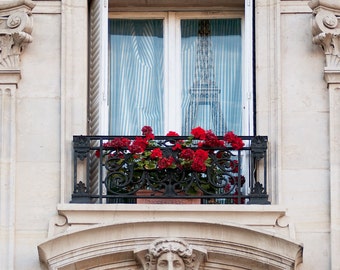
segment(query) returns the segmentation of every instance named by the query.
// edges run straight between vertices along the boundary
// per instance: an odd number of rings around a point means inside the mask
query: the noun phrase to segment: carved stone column
[[[330,152],[330,217],[331,265],[330,269],[338,269],[340,262],[339,251],[340,253],[340,163],[340,0],[313,0],[308,3],[313,11],[313,25],[312,29],[313,37],[313,42],[321,47],[324,52],[325,58],[324,78],[328,85],[329,95],[329,124],[330,140],[329,144]]]
[[[17,84],[21,77],[20,66],[20,56],[26,44],[32,41],[31,33],[32,31],[32,23],[31,12],[35,5],[31,0],[15,0],[7,1],[1,0],[0,3],[0,139],[0,236],[0,265],[5,269],[14,269],[15,220],[15,172],[16,150],[16,132],[15,128],[16,122],[16,96]]]

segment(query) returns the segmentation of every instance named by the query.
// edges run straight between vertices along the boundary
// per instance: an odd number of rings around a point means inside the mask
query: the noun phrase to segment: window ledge
[[[144,221],[165,221],[178,222],[185,221],[206,222],[218,224],[228,224],[232,223],[277,233],[295,239],[292,225],[287,217],[285,208],[277,205],[186,205],[164,204],[138,204],[134,205],[128,204],[107,204],[103,205],[97,204],[59,204],[57,208],[59,216],[51,220],[49,231],[49,237],[53,237],[61,233],[78,230],[88,229],[89,227],[104,224],[113,224],[130,223]]]

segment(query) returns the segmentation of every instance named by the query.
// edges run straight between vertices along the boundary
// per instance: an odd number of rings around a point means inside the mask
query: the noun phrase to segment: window
[[[211,129],[218,135],[223,135],[225,131],[230,130],[243,135],[253,135],[253,104],[251,84],[252,76],[251,15],[251,6],[241,1],[233,1],[239,5],[224,4],[228,1],[216,1],[219,8],[208,10],[199,6],[207,1],[190,1],[184,6],[179,6],[178,1],[168,1],[168,5],[160,7],[138,5],[132,8],[134,1],[124,1],[131,4],[128,8],[120,7],[118,1],[110,1],[110,12],[100,7],[96,0],[91,4],[98,7],[98,13],[92,12],[91,16],[102,18],[101,27],[101,53],[95,53],[96,27],[91,27],[91,59],[95,60],[90,65],[90,81],[89,112],[90,134],[133,135],[140,134],[141,127],[145,125],[152,126],[156,135],[163,135],[170,129],[184,135],[188,135],[192,127],[201,126],[206,129]],[[93,19],[89,19],[94,26],[99,24]],[[141,8],[143,12],[135,12]],[[107,16],[99,16],[100,12]]]

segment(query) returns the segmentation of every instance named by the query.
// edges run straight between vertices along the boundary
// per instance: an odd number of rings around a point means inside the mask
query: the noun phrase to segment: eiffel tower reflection
[[[189,102],[187,112],[184,121],[184,134],[189,134],[192,128],[197,125],[197,119],[199,106],[209,105],[212,121],[214,134],[221,135],[225,130],[225,123],[222,114],[220,100],[221,102],[221,90],[216,86],[214,66],[214,57],[212,49],[210,24],[209,20],[199,20],[199,28],[197,40],[197,47],[195,63],[195,77],[193,85],[189,90]]]

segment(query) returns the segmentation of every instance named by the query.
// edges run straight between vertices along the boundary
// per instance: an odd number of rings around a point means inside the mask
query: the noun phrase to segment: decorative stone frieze
[[[315,44],[320,45],[325,54],[326,58],[326,63],[324,71],[325,75],[325,79],[327,83],[335,83],[340,82],[340,2],[337,0],[313,0],[308,3],[310,7],[313,11],[313,22],[312,26],[313,42]]]
[[[3,70],[20,70],[19,64],[20,62],[20,54],[22,53],[23,49],[28,43],[32,42],[32,35],[31,37],[33,22],[31,12],[35,5],[32,0],[17,0],[15,1],[10,1],[0,2],[0,72]]]

